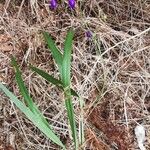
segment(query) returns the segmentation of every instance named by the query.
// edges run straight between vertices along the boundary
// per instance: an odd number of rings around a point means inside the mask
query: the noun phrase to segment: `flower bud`
[[[76,8],[75,7],[75,0],[69,0],[68,3],[69,3],[69,7],[72,9]]]
[[[57,0],[50,0],[50,7],[51,9],[55,9],[57,6]]]
[[[87,38],[91,38],[92,36],[92,32],[90,31],[86,31],[86,36]]]

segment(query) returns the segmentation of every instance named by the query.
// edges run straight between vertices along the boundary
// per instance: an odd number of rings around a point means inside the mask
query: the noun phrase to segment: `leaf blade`
[[[55,85],[61,89],[64,90],[63,87],[63,83],[59,80],[55,78],[46,72],[38,68],[31,65],[28,67],[32,68],[30,69],[35,72],[42,77],[47,81],[50,83],[51,83]],[[71,95],[78,97],[79,97],[77,93],[72,89],[71,90]]]
[[[12,56],[11,62],[15,70],[15,77],[18,85],[19,87],[19,91],[20,89],[21,94],[24,98],[24,99],[27,104],[27,106],[31,109],[29,110],[36,111],[34,110],[33,101],[31,97],[30,98],[28,91],[25,86],[21,76],[21,73],[18,66],[15,58],[13,57]]]
[[[67,113],[71,129],[74,143],[75,143],[75,149],[77,150],[78,148],[77,132],[75,120],[74,114],[73,103],[72,105],[71,91],[70,87],[71,81],[71,58],[72,46],[74,33],[72,29],[71,28],[67,34],[65,42],[64,53],[62,67],[62,72],[61,76],[64,90],[65,98],[65,103],[67,111]]]
[[[59,80],[50,75],[44,71],[40,69],[38,69],[38,68],[31,65],[30,66],[30,67],[32,70],[33,71],[40,75],[41,76],[47,81],[57,86],[61,86],[62,84],[63,83]]]
[[[61,53],[57,47],[56,47],[55,43],[52,39],[50,35],[46,32],[43,32],[43,35],[45,40],[48,45],[48,47],[51,52],[54,59],[60,70],[61,70],[62,63],[63,59],[63,57]]]
[[[32,121],[33,124],[37,127],[50,139],[55,143],[60,146],[64,149],[66,149],[62,142],[60,140],[54,132],[49,128],[48,127],[38,115],[36,115],[27,107],[11,92],[1,83],[0,84],[0,89],[10,98],[11,102],[13,102],[17,107],[19,109],[23,112],[30,121]]]
[[[27,105],[32,112],[38,115],[39,115],[39,117],[44,121],[42,122],[46,122],[45,123],[49,128],[49,125],[47,121],[41,113],[38,108],[34,103],[28,92],[27,88],[26,88],[22,78],[21,76],[21,72],[20,71],[17,63],[14,57],[12,57],[12,62],[13,66],[15,69],[15,76],[17,83],[19,87],[20,92],[24,99],[27,104]]]
[[[64,85],[64,88],[68,86],[70,86],[70,81],[71,83],[70,78],[71,63],[71,59],[72,45],[74,33],[72,29],[71,28],[67,34],[65,42],[64,53],[64,55],[62,65],[62,81]]]
[[[71,96],[70,98],[66,98],[65,100],[66,110],[67,108],[67,113],[69,120],[70,125],[72,133],[74,144],[75,142],[75,149],[77,150],[78,149],[78,145],[77,132],[76,125],[75,121],[74,112],[72,101]]]

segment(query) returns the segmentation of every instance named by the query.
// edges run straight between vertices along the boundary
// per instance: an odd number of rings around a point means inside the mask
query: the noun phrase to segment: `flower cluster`
[[[51,9],[55,9],[57,6],[57,0],[50,0],[50,7]],[[71,9],[74,9],[75,7],[75,0],[68,0],[68,4]]]

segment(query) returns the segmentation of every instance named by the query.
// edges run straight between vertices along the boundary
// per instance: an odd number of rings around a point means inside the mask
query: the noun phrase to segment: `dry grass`
[[[29,1],[9,0],[0,0],[0,81],[6,84],[15,94],[19,96],[18,89],[14,80],[14,76],[10,62],[10,57],[12,54],[16,56],[21,66],[25,83],[29,89],[36,103],[52,125],[54,129],[70,150],[73,146],[69,137],[66,114],[62,97],[62,93],[54,86],[50,85],[40,77],[29,70],[26,64],[31,63],[57,77],[58,73],[51,56],[43,40],[40,30],[45,30],[49,32],[56,41],[57,45],[62,48],[65,35],[67,31],[71,26],[75,28],[76,32],[74,40],[74,47],[72,67],[72,86],[85,100],[86,137],[86,141],[84,146],[92,150],[109,149],[118,149],[123,150],[128,149],[133,150],[137,148],[135,136],[133,132],[134,128],[138,123],[143,124],[147,132],[145,145],[147,149],[150,149],[150,61],[150,5],[148,0],[119,1],[103,0],[95,1],[97,0],[77,1],[76,10],[71,12],[67,5],[67,1],[62,2],[55,11],[51,11],[48,6],[48,1],[42,1],[34,0]],[[5,96],[1,94],[0,99],[0,149],[8,149],[7,146],[11,145],[14,149],[21,150],[27,149],[32,150],[60,149],[54,145],[47,139],[35,128],[32,125],[9,101]],[[74,98],[74,105],[78,120],[79,111],[78,100]],[[114,129],[117,128],[123,129],[125,140],[120,135],[120,142],[117,137],[119,131]],[[85,32],[90,29],[93,34],[93,38],[88,40],[85,36]],[[108,133],[112,127],[114,128],[113,134]],[[90,116],[96,116],[95,120],[90,120]],[[127,142],[128,147],[122,147]]]

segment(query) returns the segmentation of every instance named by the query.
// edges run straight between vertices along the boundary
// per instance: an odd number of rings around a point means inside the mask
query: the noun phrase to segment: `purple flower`
[[[89,38],[93,37],[92,36],[92,32],[91,31],[87,31],[86,33],[86,37]]]
[[[74,9],[75,7],[75,0],[69,0],[68,3],[71,9]]]
[[[57,6],[57,0],[50,0],[50,7],[51,9],[55,9]]]

